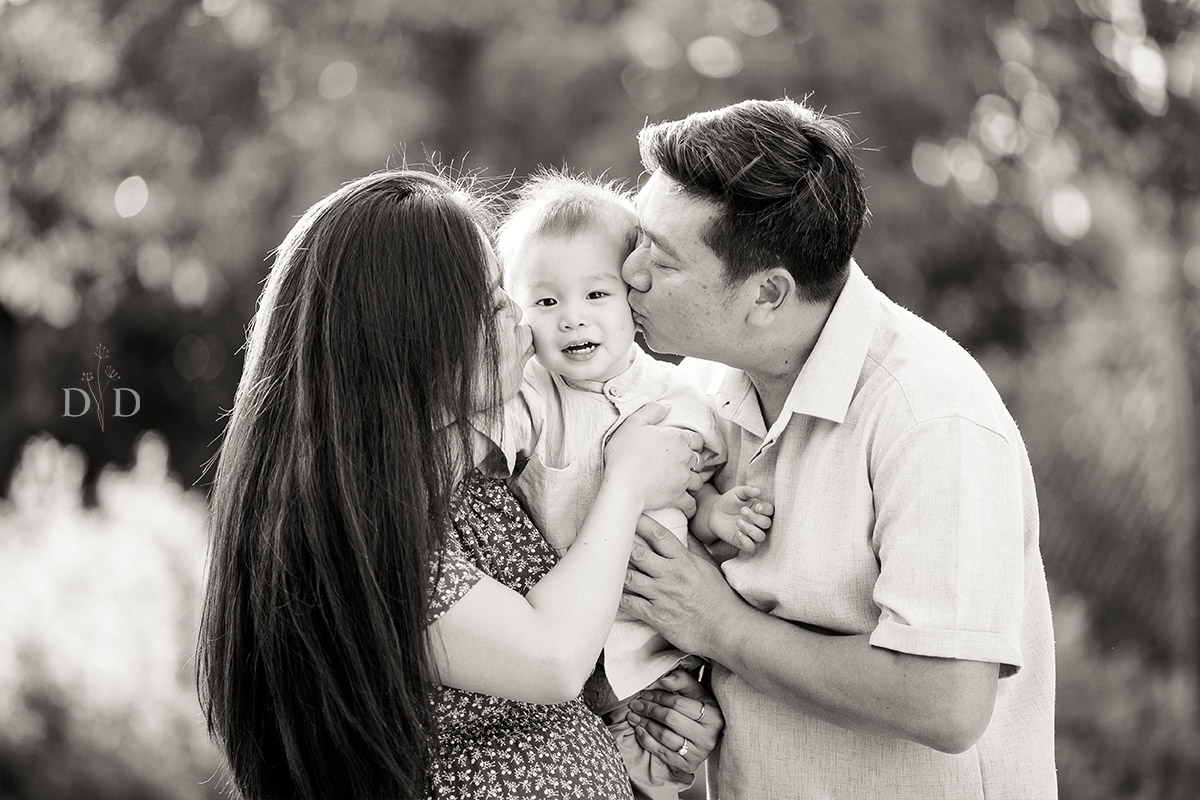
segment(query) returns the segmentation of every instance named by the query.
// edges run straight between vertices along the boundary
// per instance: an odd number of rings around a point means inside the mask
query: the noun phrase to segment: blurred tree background
[[[1063,798],[1200,797],[1197,612],[1200,344],[1200,0],[364,0],[0,0],[0,487],[0,798],[215,798],[222,789],[195,705],[191,658],[205,545],[203,464],[211,457],[240,374],[243,337],[274,248],[306,206],[348,179],[400,162],[438,162],[501,184],[545,163],[637,182],[636,133],[643,124],[752,97],[794,96],[846,119],[859,140],[873,218],[856,253],[867,274],[896,300],[933,320],[975,353],[997,383],[1022,427],[1034,462],[1043,516],[1042,545],[1053,596],[1059,665],[1058,760]],[[139,413],[125,417],[65,416],[66,388],[86,389],[83,372],[103,373],[95,347],[106,346],[111,385],[139,393]]]

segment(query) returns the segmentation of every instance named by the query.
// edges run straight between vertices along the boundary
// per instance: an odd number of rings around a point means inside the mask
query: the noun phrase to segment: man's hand
[[[709,690],[684,670],[678,669],[669,673],[631,701],[627,718],[634,728],[636,738],[644,750],[658,758],[677,776],[692,774],[711,753],[724,726],[724,720],[715,698]]]
[[[694,552],[686,548],[667,529],[643,515],[639,520],[620,606],[621,610],[649,624],[681,650],[700,655],[711,655],[712,634],[728,621],[731,613],[745,604],[728,585],[716,564],[698,542]]]

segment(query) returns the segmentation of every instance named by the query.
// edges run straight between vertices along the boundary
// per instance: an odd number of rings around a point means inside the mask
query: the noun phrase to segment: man
[[[727,726],[711,767],[710,795],[726,800],[785,798],[1040,798],[1056,796],[1053,731],[1054,658],[1049,603],[1038,541],[1037,507],[1028,456],[1015,424],[981,367],[949,337],[879,294],[851,258],[867,210],[849,138],[840,124],[790,100],[748,102],[646,128],[640,136],[642,160],[650,175],[637,199],[642,240],[623,266],[632,308],[651,349],[725,364],[717,396],[730,459],[717,478],[721,492],[738,483],[761,486],[775,518],[765,542],[718,565],[695,547],[691,553],[649,521],[640,525],[621,608],[657,627],[676,647],[713,659],[713,687]]]

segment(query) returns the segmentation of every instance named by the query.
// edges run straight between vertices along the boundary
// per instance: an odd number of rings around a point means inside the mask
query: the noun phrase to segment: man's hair
[[[794,276],[803,297],[814,302],[835,298],[848,274],[849,262],[868,211],[849,132],[842,122],[789,99],[771,101],[753,100],[645,127],[638,135],[642,162],[648,171],[658,170],[681,185],[689,195],[718,203],[720,209],[702,239],[726,263],[726,278],[731,282],[743,280],[761,271],[782,265]]]
[[[497,234],[497,249],[507,281],[510,277],[514,261],[522,248],[534,237],[570,236],[583,232],[592,232],[611,237],[625,256],[636,246],[637,220],[632,199],[627,191],[618,182],[605,182],[589,177],[560,170],[543,169],[531,176],[519,190]]]

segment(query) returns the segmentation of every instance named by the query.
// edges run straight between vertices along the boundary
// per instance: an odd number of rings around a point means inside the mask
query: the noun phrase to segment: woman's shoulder
[[[484,573],[462,548],[452,533],[446,537],[444,545],[431,559],[428,580],[429,604],[426,619],[426,626],[434,623],[465,595],[484,577]]]
[[[521,593],[527,592],[554,564],[555,554],[537,530],[505,481],[476,472],[463,482],[453,501],[449,523],[445,526],[442,545],[431,566],[430,591],[431,623],[458,601],[486,575]]]
[[[426,624],[432,624],[473,588],[486,574],[478,561],[478,554],[464,545],[462,536],[464,525],[472,522],[475,513],[472,507],[471,495],[478,492],[478,482],[473,475],[460,487],[451,504],[449,524],[444,526],[441,544],[430,560],[427,588],[429,595],[429,605]]]

